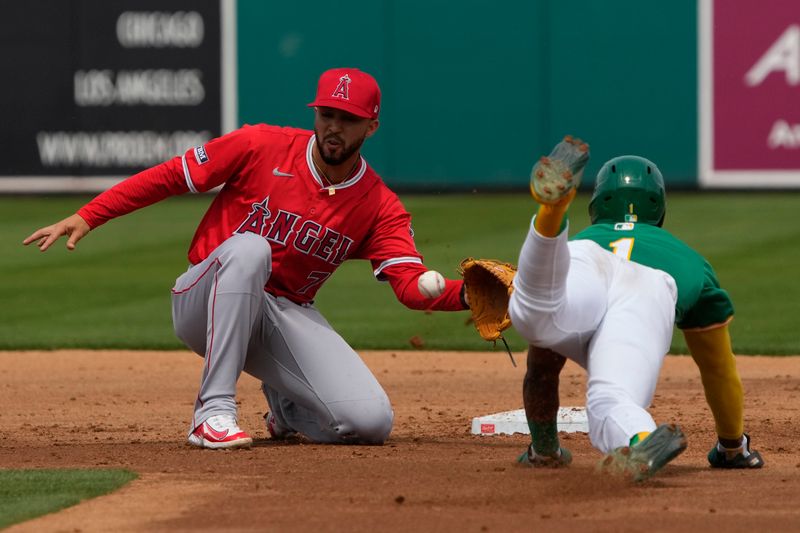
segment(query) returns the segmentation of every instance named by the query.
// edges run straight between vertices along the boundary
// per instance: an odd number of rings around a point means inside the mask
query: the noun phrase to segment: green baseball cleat
[[[552,205],[558,202],[579,185],[584,169],[589,159],[589,147],[587,143],[568,135],[554,147],[549,156],[543,156],[533,167],[530,178],[530,191],[536,201],[542,204]]]
[[[688,444],[685,436],[676,424],[665,424],[660,426],[642,441],[632,446],[619,447],[607,455],[598,465],[598,470],[613,474],[619,474],[631,477],[633,481],[639,482],[648,479],[685,450]]]

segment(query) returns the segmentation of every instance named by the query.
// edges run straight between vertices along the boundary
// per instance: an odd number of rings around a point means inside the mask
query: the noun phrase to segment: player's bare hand
[[[35,242],[40,251],[45,251],[57,240],[62,236],[67,236],[67,241],[66,246],[68,250],[73,250],[77,242],[87,234],[91,229],[84,219],[77,214],[75,214],[47,227],[41,228],[33,233],[23,241],[24,246]]]

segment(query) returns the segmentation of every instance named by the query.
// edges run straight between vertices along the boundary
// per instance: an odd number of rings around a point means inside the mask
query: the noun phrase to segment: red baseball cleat
[[[239,428],[235,417],[227,414],[211,416],[200,425],[196,427],[188,439],[189,444],[203,448],[218,449],[249,448],[252,444],[252,439],[249,435]]]

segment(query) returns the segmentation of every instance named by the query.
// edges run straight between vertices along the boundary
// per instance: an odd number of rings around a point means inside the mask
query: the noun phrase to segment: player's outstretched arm
[[[66,246],[68,250],[74,250],[76,243],[88,233],[91,229],[87,222],[77,214],[75,214],[54,224],[39,229],[33,233],[23,241],[24,246],[35,242],[41,251],[45,251],[57,240],[62,236],[67,236],[67,241]]]
[[[683,330],[689,351],[699,368],[707,401],[714,418],[718,436],[718,445],[713,448],[707,457],[712,467],[729,468],[762,468],[764,461],[760,454],[751,448],[749,436],[744,433],[743,401],[744,397],[742,383],[737,370],[727,324],[715,328],[700,330]]]
[[[743,388],[732,349],[728,325],[723,325],[716,328],[700,330],[684,330],[683,334],[692,357],[699,368],[706,398],[715,420],[718,435],[725,440],[739,440],[743,432]]]

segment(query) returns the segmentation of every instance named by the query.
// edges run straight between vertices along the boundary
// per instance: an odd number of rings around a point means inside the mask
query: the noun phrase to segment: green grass
[[[0,529],[27,520],[74,505],[84,500],[108,493],[136,478],[135,474],[125,470],[0,470]]]
[[[0,349],[111,348],[146,349],[181,349],[171,329],[169,291],[176,276],[186,268],[186,249],[211,197],[176,197],[106,224],[85,238],[74,252],[66,252],[62,241],[46,253],[21,246],[21,240],[34,230],[69,215],[88,199],[84,197],[0,197]],[[723,286],[732,294],[737,314],[731,328],[736,353],[785,354],[800,353],[795,304],[800,298],[800,285],[795,277],[800,258],[800,226],[796,221],[800,195],[786,192],[750,194],[732,193],[670,193],[665,227],[710,259]],[[357,349],[411,349],[408,340],[417,334],[430,349],[486,350],[488,346],[465,322],[466,313],[425,313],[410,311],[397,302],[388,284],[375,282],[367,261],[352,261],[344,264],[318,294],[317,305],[338,331]],[[466,256],[492,257],[515,262],[535,205],[526,193],[512,194],[404,195],[402,199],[413,216],[417,244],[428,267],[455,278],[457,264]],[[570,214],[574,231],[587,225],[587,194],[580,194]],[[524,349],[524,342],[513,332],[507,336],[514,351]],[[672,351],[686,352],[681,337],[676,334]]]

